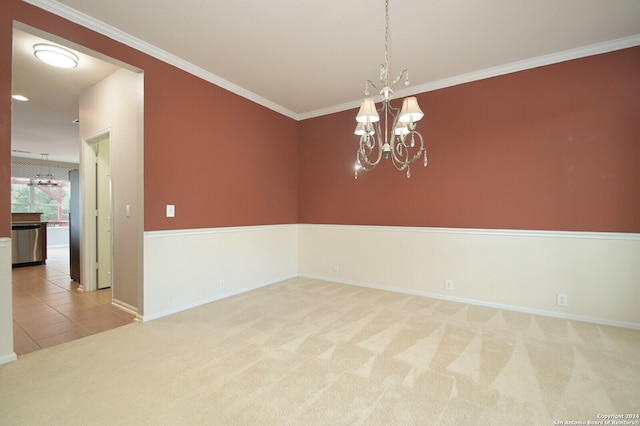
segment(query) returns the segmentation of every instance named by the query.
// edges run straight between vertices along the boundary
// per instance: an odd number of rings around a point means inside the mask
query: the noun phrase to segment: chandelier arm
[[[380,162],[382,158],[382,145],[379,140],[380,130],[379,121],[374,124],[376,134],[370,135],[365,134],[361,136],[358,152],[358,157],[360,160],[362,166],[365,170],[369,170],[377,166]],[[374,150],[377,147],[377,154],[375,160],[370,160],[370,155]]]
[[[377,90],[379,89],[377,85],[372,81],[371,80],[367,80],[367,83],[371,86]]]
[[[358,158],[360,158],[362,164],[365,169],[368,167],[370,168],[375,166],[378,163],[375,161],[372,162],[369,158],[371,154],[373,149],[377,144],[368,145],[369,141],[367,140],[362,140],[360,148],[358,152]]]
[[[371,170],[377,166],[381,160],[382,156],[380,155],[378,156],[376,161],[372,162],[370,162],[360,151],[358,154],[358,158],[360,162],[360,166],[363,170],[367,171]]]
[[[419,132],[412,130],[405,136],[404,140],[397,138],[401,141],[394,145],[394,148],[392,154],[392,162],[395,168],[400,171],[404,170],[423,156],[426,150],[425,148],[423,136]],[[410,158],[410,150],[411,146],[406,144],[406,141],[409,137],[418,139],[419,145],[418,150]],[[404,153],[398,151],[402,149]]]
[[[387,101],[383,102],[383,103],[381,111],[383,111],[384,112],[380,115],[384,117],[384,142],[383,140],[384,145],[388,144],[389,142],[389,130],[390,130],[388,126],[390,112],[390,103]],[[392,116],[392,127],[393,126],[393,118]],[[393,127],[390,129],[392,130],[394,128]]]
[[[392,163],[395,169],[399,171],[403,171],[407,168],[409,163],[407,159],[409,153],[408,149],[406,149],[401,137],[394,136],[394,144],[391,156]]]
[[[407,75],[408,71],[407,69],[404,69],[396,78],[390,85],[392,87],[394,86]]]
[[[393,127],[395,127],[398,119],[399,111],[400,113],[400,108],[397,108],[393,107],[389,101],[386,101],[382,103],[387,105],[384,109],[384,105],[378,110],[381,115],[385,110],[389,112],[389,115],[393,118],[392,123]]]
[[[384,144],[388,144],[392,146],[394,142],[395,136],[395,130],[398,120],[398,116],[401,110],[392,106],[389,100],[384,100],[378,112],[381,117],[384,116],[385,123],[384,124]],[[391,122],[391,126],[389,129],[389,120]]]

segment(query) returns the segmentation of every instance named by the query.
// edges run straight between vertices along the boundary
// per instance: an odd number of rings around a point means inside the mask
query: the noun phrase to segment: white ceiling
[[[62,69],[47,65],[37,59],[33,53],[33,45],[40,43],[50,43],[50,40],[13,28],[13,75],[12,88],[13,94],[20,94],[30,98],[28,102],[12,100],[12,154],[17,157],[32,158],[41,158],[41,153],[51,154],[48,159],[61,162],[79,163],[79,142],[78,125],[72,121],[78,118],[78,100],[81,92],[103,79],[118,69],[118,66],[74,50],[79,57],[79,67],[71,69]]]
[[[209,0],[58,0],[25,0],[153,55],[291,117],[301,119],[357,106],[367,79],[378,80],[378,65],[384,61],[384,0],[237,0],[231,1]],[[395,92],[400,96],[521,69],[640,44],[640,0],[390,0],[391,38],[391,70],[394,75],[408,67],[412,86]],[[22,125],[14,122],[14,150],[23,142],[15,138]]]

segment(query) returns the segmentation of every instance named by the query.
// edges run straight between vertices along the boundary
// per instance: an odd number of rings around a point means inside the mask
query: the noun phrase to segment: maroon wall
[[[0,237],[11,237],[11,198],[10,194],[11,170],[11,94],[12,86],[11,78],[12,36],[12,30],[13,24],[11,20],[3,17],[4,13],[2,4],[0,7]]]
[[[0,7],[0,180],[2,187],[0,202],[0,236],[10,236],[10,189],[11,45],[13,20],[24,23],[107,55],[144,70],[145,76],[144,126],[145,230],[156,230],[287,223],[297,223],[297,194],[298,122],[283,116],[113,40],[18,0],[3,0]],[[176,204],[176,218],[165,218],[165,204]]]
[[[174,69],[161,73],[145,72],[145,229],[149,230],[291,223],[297,223],[297,189],[298,126],[297,122],[181,71]],[[165,217],[165,204],[176,204],[176,217],[171,219]]]
[[[320,223],[582,231],[640,232],[640,47],[628,49],[506,75],[421,94],[417,98],[427,117],[417,125],[426,140],[429,157],[429,167],[413,166],[411,180],[387,163],[354,179],[353,175],[357,138],[353,133],[356,109],[301,122],[299,220],[303,223]]]
[[[418,98],[427,116],[418,126],[427,140],[431,165],[426,169],[415,167],[410,181],[386,164],[353,180],[353,166],[357,141],[353,133],[355,111],[343,112],[298,123],[92,31],[17,0],[4,0],[0,5],[0,183],[0,236],[10,236],[10,202],[9,193],[10,153],[11,31],[14,19],[141,68],[145,73],[145,171],[145,230],[155,230],[283,223],[322,223],[491,228],[640,232],[640,83],[640,47],[572,61],[421,94]],[[176,204],[176,218],[164,218],[165,204]]]

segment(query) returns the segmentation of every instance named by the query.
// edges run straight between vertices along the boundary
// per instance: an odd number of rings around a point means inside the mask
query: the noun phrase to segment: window
[[[12,212],[43,212],[42,220],[48,222],[50,226],[68,226],[69,216],[70,182],[65,180],[58,180],[59,186],[30,186],[30,178],[11,177],[11,202]]]

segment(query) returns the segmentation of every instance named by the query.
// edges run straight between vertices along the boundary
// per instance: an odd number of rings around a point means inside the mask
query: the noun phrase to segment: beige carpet
[[[640,413],[640,332],[511,312],[301,278],[297,278],[147,323],[137,323],[23,356],[13,363],[0,367],[0,424],[5,425],[341,425],[552,425],[556,421],[598,421],[598,415]]]

